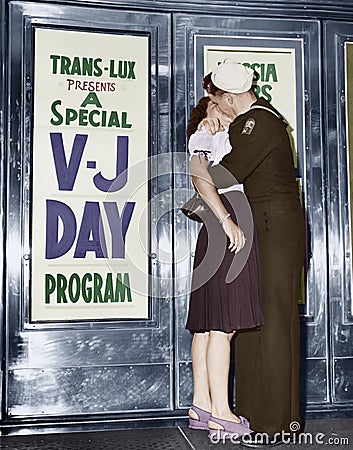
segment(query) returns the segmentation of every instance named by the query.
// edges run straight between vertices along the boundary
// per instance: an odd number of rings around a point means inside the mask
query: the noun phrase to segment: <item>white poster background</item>
[[[148,318],[148,310],[148,134],[149,40],[144,36],[121,35],[48,29],[35,29],[34,87],[33,166],[32,237],[31,306],[31,321],[50,321],[131,318]],[[45,274],[52,274],[55,278],[58,273],[62,274],[68,279],[74,272],[81,277],[87,273],[99,273],[104,281],[108,273],[121,274],[123,281],[125,273],[129,276],[132,302],[128,302],[126,297],[124,302],[87,303],[80,297],[77,302],[58,302],[54,292],[51,296],[49,305],[45,303]],[[106,110],[108,116],[111,111],[126,112],[131,128],[80,126],[77,121],[67,125],[53,126],[50,121],[55,117],[51,110],[53,101],[61,100],[60,111],[70,108],[78,110],[91,91],[84,90],[83,81],[105,83],[114,83],[115,91],[101,92],[94,86],[102,108],[88,104],[84,109]],[[77,226],[76,236],[73,246],[65,255],[55,259],[45,259],[46,233],[46,199],[61,201],[68,205],[75,214]],[[49,133],[62,133],[67,162],[69,161],[75,134],[87,134],[88,138],[74,186],[72,191],[59,191]],[[88,251],[85,258],[73,258],[84,209],[86,201],[99,203],[108,253],[108,259],[97,258],[94,252]],[[125,258],[111,258],[111,234],[102,202],[116,202],[120,215],[126,201],[137,202],[126,235]],[[107,179],[114,179],[116,174],[117,136],[129,136],[128,183],[118,192],[103,192],[97,189],[92,179],[99,171]],[[53,73],[53,61],[49,55],[58,55],[81,61],[83,57],[96,59],[101,58],[100,66],[104,69],[101,76],[60,73],[60,59],[58,63],[57,73]],[[135,61],[134,69],[135,79],[111,76],[117,73],[118,61]],[[75,88],[68,88],[69,80],[80,81]],[[91,161],[96,162],[96,168],[88,168]],[[110,64],[116,65],[111,71]]]
[[[268,69],[268,64],[274,64],[276,69],[277,81],[273,81],[273,77],[269,75],[269,80],[262,81],[261,78],[254,83],[261,88],[265,85],[270,85],[272,89],[268,91],[272,98],[271,103],[282,115],[285,118],[289,125],[288,131],[293,141],[292,144],[293,150],[297,150],[297,117],[296,94],[296,87],[295,48],[279,48],[249,47],[217,46],[204,46],[204,61],[205,75],[213,70],[222,61],[227,58],[231,59],[242,64],[247,63],[251,65],[255,63],[260,65],[254,69],[265,77]]]

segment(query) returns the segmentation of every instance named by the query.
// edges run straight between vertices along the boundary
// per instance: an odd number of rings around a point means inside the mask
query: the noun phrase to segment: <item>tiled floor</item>
[[[224,442],[210,442],[207,436],[207,431],[201,431],[191,430],[186,427],[175,427],[173,428],[160,428],[91,432],[52,434],[16,435],[0,437],[0,449],[23,450],[145,450],[205,450],[219,448],[223,449],[236,448],[243,448],[238,443],[230,441]],[[297,443],[283,444],[275,448],[281,450],[299,448],[315,450],[332,449],[353,449],[353,419],[327,419],[323,420],[311,420],[306,423],[305,434],[296,434]]]

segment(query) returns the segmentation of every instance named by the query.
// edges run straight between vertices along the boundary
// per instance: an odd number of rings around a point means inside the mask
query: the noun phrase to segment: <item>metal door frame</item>
[[[353,41],[353,25],[347,22],[324,21],[324,49],[325,55],[324,62],[325,96],[326,104],[325,113],[323,118],[326,126],[325,143],[327,150],[327,171],[328,188],[327,192],[328,236],[328,257],[330,313],[330,390],[331,402],[341,408],[351,410],[353,406],[353,393],[351,388],[353,367],[353,356],[351,351],[353,347],[352,270],[351,206],[350,190],[349,157],[347,102],[345,44]]]
[[[7,210],[7,250],[12,258],[7,258],[6,287],[7,318],[5,327],[6,337],[4,398],[3,411],[7,423],[25,422],[33,427],[36,422],[52,421],[77,423],[81,420],[104,424],[108,416],[112,427],[129,417],[132,421],[137,411],[149,420],[157,414],[167,422],[173,405],[173,327],[170,320],[173,308],[171,279],[172,229],[170,201],[170,188],[172,177],[172,162],[169,130],[171,121],[169,112],[170,98],[170,14],[154,12],[147,14],[130,10],[95,9],[83,5],[79,7],[65,4],[43,4],[36,2],[11,1],[9,5],[9,93],[8,114],[11,118],[6,126],[9,135]],[[28,317],[29,294],[30,217],[31,131],[33,75],[31,54],[33,50],[32,31],[36,26],[67,27],[110,32],[114,30],[134,34],[137,30],[150,34],[150,152],[150,226],[151,232],[149,253],[151,272],[151,317],[145,320],[86,321],[71,323],[32,323]],[[106,386],[107,393],[100,398],[104,380],[120,381],[132,386],[125,392],[116,391],[116,396],[110,396],[110,385]],[[43,392],[40,378],[58,384],[57,388]],[[89,380],[91,387],[84,393],[84,384],[74,384],[76,380]],[[40,403],[44,405],[44,396],[51,401],[52,409],[41,408]],[[114,350],[107,361],[104,357],[110,346],[114,342]],[[85,404],[84,398],[95,395],[94,405]],[[102,383],[96,396],[94,390],[99,376]],[[159,386],[159,396],[154,395],[153,385]],[[129,401],[130,395],[136,395],[134,402]],[[36,395],[31,395],[31,389],[36,390]],[[44,357],[40,360],[40,351]]]
[[[175,115],[176,121],[175,148],[187,148],[185,132],[187,120],[196,101],[195,94],[200,92],[199,87],[195,86],[195,73],[200,73],[204,70],[196,67],[198,39],[202,42],[226,39],[241,37],[277,40],[294,38],[303,40],[303,65],[305,69],[302,76],[303,88],[302,97],[304,101],[303,111],[304,145],[302,149],[298,148],[299,156],[302,160],[305,202],[305,208],[308,219],[308,235],[310,241],[307,288],[307,302],[302,307],[303,355],[303,374],[312,372],[323,381],[318,385],[317,381],[307,379],[303,387],[302,397],[310,399],[308,409],[315,405],[329,402],[328,389],[326,381],[329,373],[328,362],[328,346],[326,340],[318,340],[318,336],[327,335],[327,293],[320,288],[326,285],[326,258],[319,249],[326,248],[325,215],[322,194],[324,187],[324,176],[321,121],[321,103],[320,99],[321,87],[320,75],[317,70],[321,60],[320,25],[319,21],[299,20],[295,22],[287,19],[264,19],[193,14],[176,14],[174,25],[176,48],[175,55]],[[188,157],[186,153],[183,161],[180,157],[175,162],[175,185],[180,193],[177,197],[177,203],[184,201],[182,190],[190,187],[189,182],[179,174],[187,170]],[[175,366],[180,370],[184,381],[190,363],[185,352],[185,338],[183,333],[178,330],[177,341],[177,356],[179,363]],[[175,221],[178,233],[185,226],[189,231],[188,240],[184,246],[190,245],[190,264],[187,269],[192,266],[193,248],[194,243],[190,237],[195,231],[195,224],[186,224],[177,217]],[[185,266],[184,260],[181,267],[176,261],[176,272],[179,273]],[[187,404],[186,399],[182,397],[182,404]]]

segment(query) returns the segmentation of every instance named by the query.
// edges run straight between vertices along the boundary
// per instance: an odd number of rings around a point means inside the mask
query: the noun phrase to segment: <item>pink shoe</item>
[[[192,410],[198,415],[199,419],[195,419],[189,418],[189,428],[194,429],[203,430],[207,430],[208,428],[208,421],[211,415],[211,413],[199,408],[192,404],[190,408]]]
[[[222,439],[236,439],[241,436],[251,433],[250,424],[247,419],[240,415],[239,417],[241,421],[239,423],[210,416],[209,420],[221,425],[224,429],[213,429],[209,428],[209,432],[208,437],[212,440],[221,438]]]

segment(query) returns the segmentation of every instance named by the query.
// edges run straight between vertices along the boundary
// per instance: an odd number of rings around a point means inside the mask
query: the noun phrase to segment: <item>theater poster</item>
[[[35,32],[34,68],[32,206],[31,321],[61,321],[139,318],[148,318],[148,138],[149,40],[148,36],[88,32],[72,30],[37,28]]]
[[[223,46],[206,45],[204,48],[204,62],[205,74],[211,72],[219,63],[228,58],[254,69],[254,80],[252,88],[256,95],[264,98],[270,102],[285,118],[289,125],[289,134],[292,140],[293,153],[297,162],[296,152],[298,143],[297,129],[298,115],[298,102],[303,96],[298,95],[296,59],[296,47],[266,47],[266,42],[260,47],[253,42],[251,46],[234,45],[230,46],[221,45]],[[301,104],[299,108],[301,111]]]

